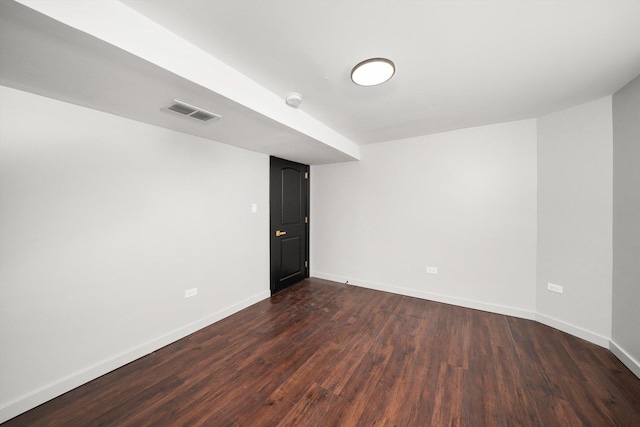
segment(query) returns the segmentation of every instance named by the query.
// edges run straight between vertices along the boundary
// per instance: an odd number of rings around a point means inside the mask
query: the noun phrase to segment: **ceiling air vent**
[[[207,122],[212,120],[219,119],[221,116],[188,104],[178,100],[173,100],[169,103],[163,107],[163,108],[185,116],[191,117],[198,120]]]

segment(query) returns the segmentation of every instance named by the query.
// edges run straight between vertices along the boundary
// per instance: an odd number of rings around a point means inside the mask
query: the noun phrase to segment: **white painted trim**
[[[609,338],[566,322],[537,312],[535,320],[541,323],[585,340],[605,348],[609,349]]]
[[[631,371],[640,379],[640,362],[635,359],[627,352],[621,347],[612,340],[611,339],[609,347],[610,351]]]
[[[343,283],[348,282],[352,285],[414,297],[475,309],[537,321],[546,325],[586,340],[602,347],[609,348],[609,338],[534,311],[531,311],[522,309],[444,295],[431,293],[408,288],[358,280],[315,271],[310,276]],[[633,362],[637,364],[633,359],[629,357]]]
[[[264,291],[185,326],[110,358],[11,401],[0,407],[0,424],[43,403],[165,346],[269,297],[269,291]],[[537,321],[611,350],[634,374],[640,378],[640,363],[614,342],[602,336],[548,316],[527,310],[437,294],[396,286],[353,279],[315,271],[310,276],[342,283],[347,282],[351,285],[439,302]]]
[[[141,344],[135,347],[54,382],[15,399],[0,406],[0,424],[16,416],[88,382],[172,343],[256,303],[270,297],[270,291],[263,291],[237,303],[222,309],[207,316],[154,339]]]
[[[311,277],[315,277],[328,280],[344,283],[348,281],[350,285],[388,292],[413,297],[474,309],[500,314],[512,316],[530,320],[535,320],[536,313],[531,311],[514,307],[506,306],[444,295],[421,291],[409,288],[401,287],[349,278],[320,272],[311,272]]]
[[[310,276],[342,283],[347,282],[351,285],[434,301],[511,316],[533,320],[608,349],[626,366],[640,379],[640,362],[635,359],[627,352],[613,341],[606,337],[560,320],[540,313],[509,307],[425,292],[412,289],[365,281],[314,271]]]

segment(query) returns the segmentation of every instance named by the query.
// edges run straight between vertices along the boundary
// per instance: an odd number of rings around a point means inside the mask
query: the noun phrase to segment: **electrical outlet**
[[[562,294],[563,292],[563,286],[551,283],[548,283],[547,285],[547,289],[550,291]]]
[[[437,275],[438,273],[438,269],[437,267],[427,266],[426,269],[426,273],[428,274],[432,274]]]
[[[193,288],[191,289],[185,290],[185,298],[189,298],[197,295],[197,288]]]
[[[251,206],[251,212],[253,213],[257,213],[257,205],[256,203],[252,203]]]

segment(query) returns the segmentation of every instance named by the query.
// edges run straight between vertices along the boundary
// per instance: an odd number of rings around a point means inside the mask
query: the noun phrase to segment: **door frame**
[[[305,179],[306,191],[304,204],[305,214],[307,221],[304,228],[305,238],[305,246],[304,250],[305,256],[304,278],[310,278],[310,261],[309,257],[310,253],[310,225],[311,221],[310,210],[310,184],[311,178],[310,169],[310,165],[292,161],[275,156],[270,156],[269,160],[270,164],[269,173],[269,237],[270,275],[269,279],[270,283],[270,291],[272,296],[276,293],[273,268],[271,260],[273,248],[272,229],[272,220],[271,216],[272,208],[272,203],[274,203],[274,198],[271,192],[271,179],[272,159],[275,159],[299,166],[303,166],[305,171]]]

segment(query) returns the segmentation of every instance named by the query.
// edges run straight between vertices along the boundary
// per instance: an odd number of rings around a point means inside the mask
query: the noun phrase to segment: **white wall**
[[[0,422],[46,400],[177,339],[269,295],[268,188],[268,156],[258,154],[0,86],[0,336]],[[185,289],[198,287],[197,297],[184,299]],[[251,214],[251,203],[258,203],[258,214]]]
[[[537,320],[607,347],[611,332],[612,264],[612,120],[611,96],[538,118],[538,235],[537,272]],[[564,294],[557,294],[547,290],[547,282],[563,286]]]
[[[7,88],[0,87],[0,416],[1,421],[268,296],[268,157]],[[532,120],[486,126],[362,147],[362,162],[312,167],[311,262],[312,275],[395,292],[539,320],[603,345],[613,325],[614,352],[637,368],[640,351],[638,324],[638,195],[638,113],[640,86],[638,78],[613,97],[615,146],[612,150],[611,97],[542,117]],[[565,286],[562,296],[546,291],[547,280]],[[614,231],[613,313],[611,309],[612,226]],[[199,296],[184,300],[184,289],[198,286]],[[439,267],[439,275],[426,275],[426,265]],[[258,214],[250,214],[250,203],[258,203]]]
[[[312,275],[394,292],[530,318],[535,313],[536,204],[536,120],[525,120],[365,146],[361,147],[361,162],[311,167],[311,261]],[[425,274],[426,265],[438,267],[439,275]]]
[[[613,274],[613,308],[612,331],[612,351],[640,377],[640,219],[640,75],[613,96]]]

